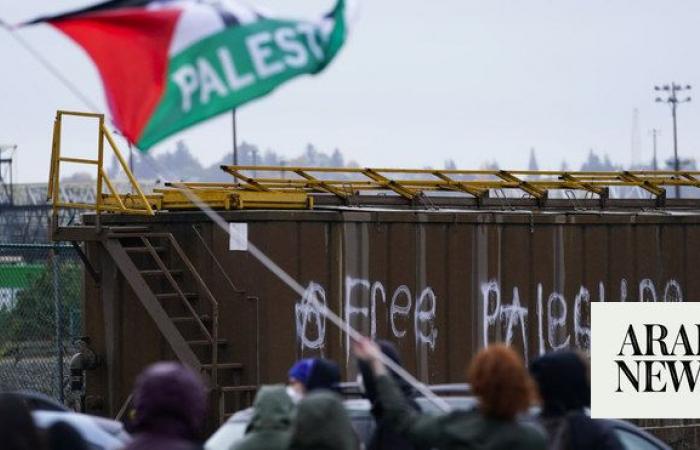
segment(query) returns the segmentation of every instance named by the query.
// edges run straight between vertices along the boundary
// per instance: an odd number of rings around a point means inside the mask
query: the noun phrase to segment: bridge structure
[[[51,241],[50,226],[52,214],[52,204],[48,195],[48,183],[17,183],[13,177],[13,157],[10,151],[14,146],[0,146],[0,242],[7,243],[45,243]],[[82,204],[94,204],[96,197],[96,186],[94,180],[84,182],[62,182],[60,186],[60,197],[69,203]],[[80,220],[80,214],[83,210],[76,208],[61,208],[57,213],[57,220],[60,225],[67,226],[78,224]],[[116,180],[115,185],[120,192],[128,192],[128,181]],[[149,187],[151,183],[142,183],[142,186]]]
[[[48,212],[50,208],[45,197],[40,201],[41,185],[19,185],[15,183],[13,171],[14,167],[13,160],[17,145],[0,145],[0,242],[23,243],[44,242],[49,240],[48,231]]]

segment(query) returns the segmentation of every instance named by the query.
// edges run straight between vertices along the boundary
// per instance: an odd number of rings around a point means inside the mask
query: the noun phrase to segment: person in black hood
[[[321,358],[316,358],[313,362],[309,376],[306,383],[306,389],[307,393],[320,389],[327,389],[337,391],[340,381],[340,370],[338,365],[333,361]]]
[[[585,409],[590,407],[590,385],[586,363],[579,354],[569,351],[561,351],[547,354],[536,359],[530,366],[530,371],[538,386],[542,404],[542,410],[539,420],[548,433],[548,449],[553,450],[583,450],[588,449],[611,450],[624,450],[612,429],[603,422],[591,419]]]
[[[367,450],[412,450],[418,448],[413,445],[403,436],[395,432],[384,423],[382,406],[377,397],[376,384],[375,377],[370,366],[366,361],[358,360],[358,366],[362,379],[362,384],[364,388],[364,395],[372,403],[372,409],[371,411],[376,423],[376,428],[368,443]],[[411,408],[416,411],[420,411],[419,406],[415,400],[417,394],[411,385],[407,383],[404,379],[392,372],[390,373]],[[393,343],[383,340],[378,340],[377,343],[382,352],[397,364],[401,365],[400,357],[397,349]]]

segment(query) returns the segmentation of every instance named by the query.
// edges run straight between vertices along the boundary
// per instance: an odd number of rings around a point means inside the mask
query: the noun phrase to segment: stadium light
[[[673,159],[674,163],[674,170],[679,173],[680,169],[680,163],[678,155],[677,134],[677,108],[680,103],[685,103],[689,102],[693,99],[688,95],[685,99],[679,100],[677,93],[683,91],[691,90],[693,88],[689,83],[684,86],[673,82],[669,85],[667,84],[663,85],[662,90],[669,92],[665,102],[670,104],[671,108],[673,125],[673,145],[674,155]],[[680,199],[680,186],[675,186],[675,197]],[[659,103],[665,101],[660,97],[656,97],[655,102]],[[660,91],[659,86],[654,86],[654,91]]]

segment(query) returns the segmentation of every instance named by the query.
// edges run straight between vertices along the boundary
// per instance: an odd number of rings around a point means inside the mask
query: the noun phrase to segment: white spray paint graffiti
[[[435,319],[436,307],[436,297],[432,288],[426,287],[419,296],[416,303],[414,318],[414,328],[415,332],[416,346],[423,344],[427,344],[431,350],[435,349],[438,331],[433,325],[433,320]],[[423,330],[425,323],[428,329],[427,334]]]
[[[433,323],[436,315],[437,298],[432,288],[425,287],[417,297],[414,309],[413,295],[409,287],[405,285],[400,285],[395,289],[387,306],[389,319],[392,335],[396,338],[402,338],[406,336],[407,330],[401,327],[400,322],[409,318],[413,308],[413,320],[415,341],[417,345],[427,345],[432,351],[436,346],[437,330]],[[387,301],[387,294],[384,285],[378,281],[370,282],[370,280],[346,276],[345,281],[344,316],[347,323],[362,330],[364,325],[369,321],[369,334],[372,338],[376,337],[377,306],[379,302],[386,305]],[[346,335],[345,341],[346,355],[346,360],[349,360],[350,337]],[[366,298],[369,293],[369,305],[361,305],[359,301]]]
[[[639,295],[638,297],[640,302],[656,302],[657,300],[656,290],[653,282],[651,279],[645,278],[640,281],[639,286]]]
[[[567,336],[563,342],[557,342],[557,334],[559,334],[559,329],[565,328],[567,315],[567,305],[564,296],[556,292],[552,292],[549,297],[547,303],[547,318],[548,328],[547,340],[550,346],[553,350],[557,350],[567,348],[570,342],[570,336]],[[537,302],[541,302],[541,298],[539,298]]]
[[[591,335],[590,326],[590,304],[592,300],[589,290],[585,286],[580,286],[573,303],[573,332],[567,332],[567,324],[569,313],[565,296],[559,292],[551,292],[545,302],[542,283],[538,283],[536,290],[536,306],[538,338],[538,353],[542,354],[549,350],[558,350],[570,347],[573,334],[573,345],[580,349],[589,349]],[[522,344],[526,359],[528,354],[527,323],[528,308],[522,306],[518,289],[514,287],[511,303],[503,303],[500,284],[497,280],[490,280],[481,284],[483,314],[482,318],[483,328],[483,346],[496,340],[511,344],[513,339],[515,326],[521,328]],[[675,279],[669,279],[665,285],[661,299],[665,302],[683,302],[683,296],[680,284]],[[658,301],[659,297],[656,287],[651,279],[641,279],[638,287],[639,301]],[[619,301],[627,301],[628,285],[627,280],[621,279]],[[598,282],[598,301],[606,302],[604,282]],[[489,338],[493,331],[496,335],[494,339]],[[505,328],[505,335],[498,333]]]
[[[536,311],[538,319],[538,334],[541,338],[543,327],[543,317],[542,302],[538,300],[537,305],[537,311]],[[540,338],[538,341],[538,347],[540,355],[545,353],[545,349],[544,340]],[[540,299],[542,298],[542,291],[543,289],[542,284],[538,283],[537,288],[537,298]],[[484,339],[484,343],[488,342],[488,340]],[[484,335],[487,336],[487,333]]]
[[[627,299],[627,281],[624,279],[622,279],[620,285],[620,301],[624,303]]]
[[[347,276],[345,280],[345,310],[344,318],[347,323],[352,323],[353,316],[359,315],[370,320],[370,336],[373,340],[376,336],[376,307],[378,294],[381,295],[382,304],[386,302],[386,296],[384,288],[382,284],[378,282],[370,285],[370,281],[368,280]],[[370,307],[365,306],[359,307],[349,300],[351,300],[353,291],[356,287],[366,289],[370,294]],[[345,337],[346,355],[346,360],[349,360],[350,337],[346,333]]]
[[[501,302],[501,291],[499,283],[495,280],[491,280],[482,284],[481,289],[483,301],[483,309],[484,313],[483,324],[483,334],[484,342],[488,342],[488,335],[489,327],[494,326],[499,319],[505,321],[506,325],[506,333],[505,342],[510,345],[513,340],[514,329],[519,326],[521,329],[523,344],[527,355],[527,337],[526,337],[528,309],[522,306],[519,299],[519,292],[517,286],[513,290],[512,303],[504,305]]]
[[[501,291],[499,283],[495,280],[491,280],[485,283],[482,283],[481,288],[483,303],[483,342],[488,343],[488,335],[489,327],[495,325],[500,314],[501,304]],[[494,302],[493,308],[491,310],[492,297]],[[488,312],[492,310],[492,313]]]
[[[410,290],[406,285],[402,285],[397,288],[392,296],[390,310],[390,322],[393,335],[398,338],[401,338],[405,336],[406,332],[405,330],[399,330],[396,324],[396,316],[407,316],[410,312],[412,304],[412,298]],[[406,304],[400,305],[397,301],[402,297],[406,299]]]
[[[302,351],[306,348],[313,349],[320,349],[324,346],[325,340],[326,319],[321,313],[316,304],[311,300],[315,298],[318,303],[324,307],[326,306],[326,298],[325,289],[319,283],[311,282],[308,286],[301,301],[295,305],[295,314],[296,332]],[[316,333],[316,338],[310,338],[310,324],[315,325]]]
[[[502,306],[501,313],[506,321],[506,337],[505,341],[509,346],[513,340],[513,331],[516,326],[520,325],[524,347],[524,353],[528,355],[526,332],[526,324],[528,313],[528,309],[520,305],[519,293],[518,288],[514,286],[512,300],[511,304]]]
[[[590,307],[590,293],[586,288],[582,286],[575,298],[574,307],[574,341],[577,348],[590,348],[590,344],[591,332],[589,327],[584,326],[583,314],[584,305],[586,307]],[[599,289],[599,301],[604,302],[604,289]],[[590,317],[590,312],[585,315]],[[600,282],[599,287],[603,284]]]
[[[414,338],[417,345],[426,345],[430,350],[434,350],[437,342],[438,332],[434,322],[438,305],[438,299],[433,289],[429,286],[422,289],[415,299],[410,288],[405,285],[398,286],[393,292],[389,301],[385,287],[381,282],[345,276],[344,320],[351,325],[369,334],[372,338],[376,337],[377,321],[377,306],[381,304],[386,305],[392,335],[396,338],[404,338],[408,332],[401,322],[410,323],[409,318],[412,313]],[[318,283],[310,282],[303,297],[295,306],[296,329],[298,341],[302,351],[306,349],[322,349],[325,342],[325,319],[311,301],[312,295],[323,305],[327,305],[325,289]],[[345,336],[346,358],[349,359],[349,336]]]
[[[415,297],[408,285],[400,285],[394,289],[390,296],[382,282],[346,276],[343,303],[344,319],[350,324],[375,339],[377,332],[377,309],[380,304],[385,308],[392,336],[400,340],[410,333],[411,315],[415,344],[435,351],[438,340],[438,329],[435,323],[438,306],[438,298],[433,288],[427,285]],[[545,296],[542,282],[536,285],[537,351],[540,355],[547,351],[574,347],[584,349],[590,348],[590,304],[594,300],[586,287],[580,286],[574,300],[572,313],[563,293],[554,291]],[[528,326],[529,308],[522,302],[519,288],[514,286],[509,303],[502,297],[500,281],[493,279],[480,284],[483,334],[483,345],[496,341],[502,341],[509,345],[518,340],[527,359],[528,353]],[[302,351],[306,349],[323,349],[326,338],[326,325],[325,318],[310,299],[314,298],[323,306],[327,306],[326,291],[320,283],[310,282],[304,295],[295,306],[296,333]],[[667,280],[662,296],[651,279],[646,278],[639,281],[637,293],[639,301],[683,302],[683,295],[681,285],[674,279]],[[629,301],[628,280],[620,279],[618,301]],[[598,282],[597,301],[606,302],[604,282]],[[349,337],[345,336],[346,356],[349,360]],[[572,321],[572,326],[568,327],[568,321]]]
[[[664,292],[664,302],[682,302],[683,298],[682,291],[680,285],[677,281],[672,279],[668,281],[665,287]]]

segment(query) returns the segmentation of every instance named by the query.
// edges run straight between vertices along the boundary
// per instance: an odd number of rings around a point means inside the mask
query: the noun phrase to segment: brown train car
[[[104,232],[99,240],[85,242],[88,261],[99,277],[84,276],[84,331],[103,364],[86,374],[87,411],[115,416],[127,401],[136,375],[152,361],[195,356],[200,371],[212,375],[212,322],[218,322],[217,363],[213,416],[225,415],[248,403],[257,384],[285,382],[288,367],[301,357],[322,356],[340,362],[346,380],[354,379],[355,371],[346,336],[317,312],[309,298],[313,296],[365,334],[394,341],[400,349],[406,368],[428,383],[461,382],[468,359],[486,343],[506,341],[528,358],[559,348],[589,348],[591,301],[694,301],[700,289],[700,212],[693,210],[600,209],[589,212],[568,208],[477,209],[473,208],[423,209],[329,207],[325,209],[293,211],[219,211],[222,219],[247,232],[247,238],[307,290],[301,297],[246,251],[231,248],[230,236],[200,212],[162,212],[153,217],[101,215]],[[85,223],[91,224],[96,216],[85,216]]]

